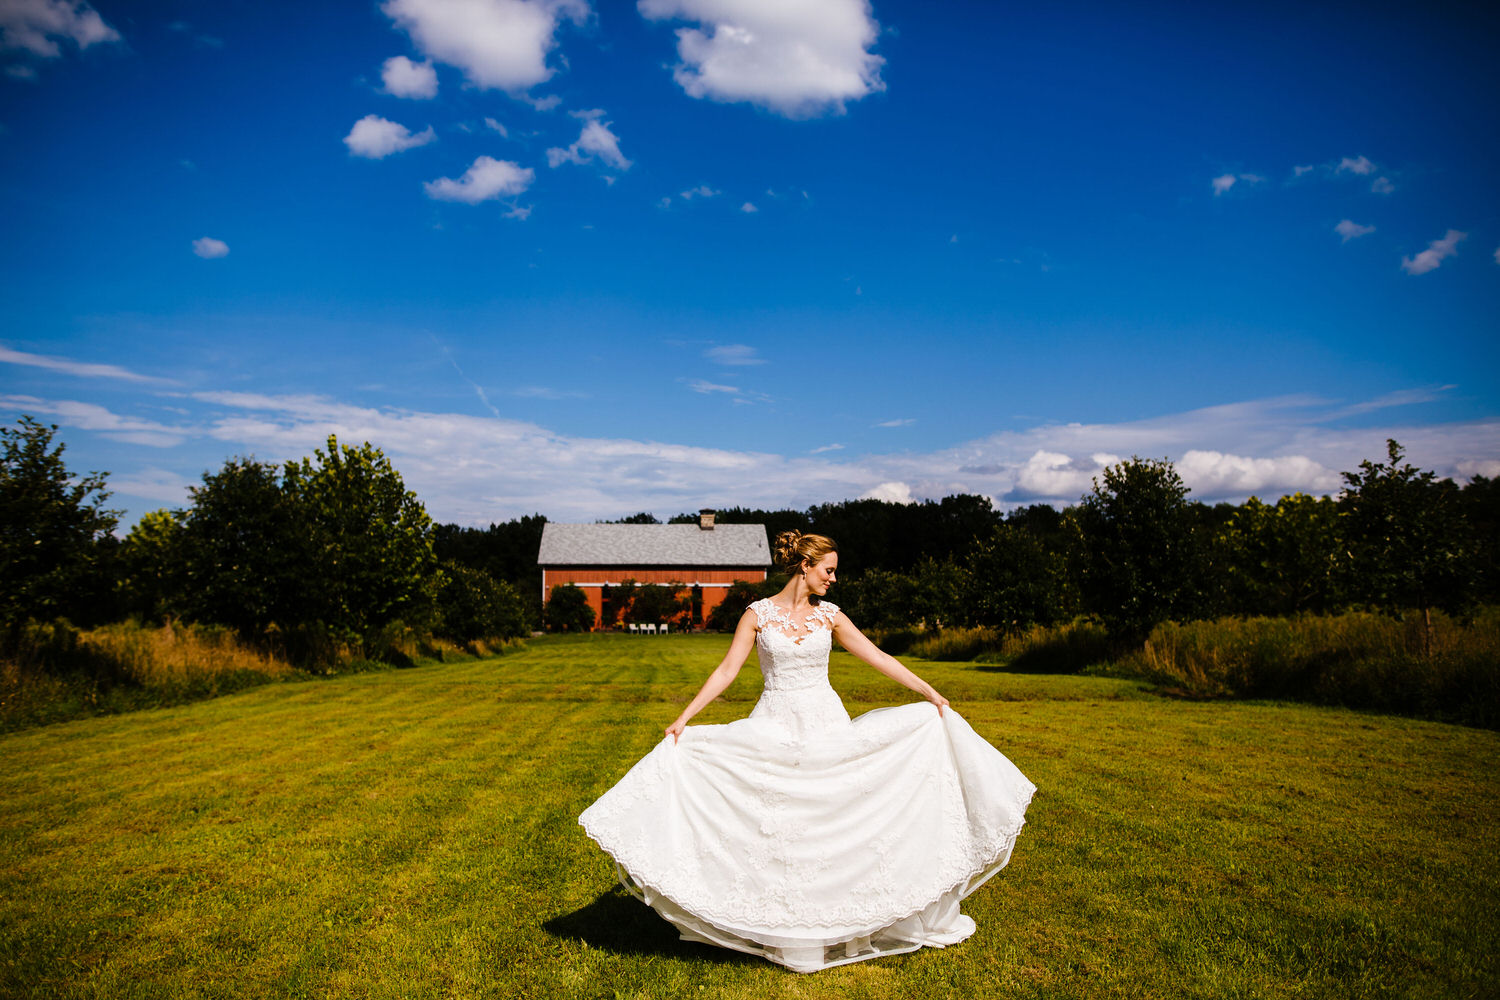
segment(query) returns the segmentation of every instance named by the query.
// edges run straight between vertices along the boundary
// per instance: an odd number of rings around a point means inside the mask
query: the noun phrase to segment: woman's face
[[[835,581],[838,557],[836,552],[830,552],[815,564],[809,563],[805,575],[808,585],[812,593],[819,596],[823,596]]]

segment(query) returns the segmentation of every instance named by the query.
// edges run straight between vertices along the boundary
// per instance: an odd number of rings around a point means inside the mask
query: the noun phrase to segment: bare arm
[[[675,743],[692,717],[719,695],[732,683],[746,660],[755,640],[757,619],[755,613],[747,609],[738,623],[729,649],[719,664],[706,680],[697,694],[672,724],[666,728],[664,735],[671,735]]]
[[[933,687],[896,659],[878,648],[873,642],[861,633],[841,610],[835,619],[834,635],[846,650],[881,673],[914,691],[936,706],[941,714],[943,708],[949,705],[948,700],[940,695]]]

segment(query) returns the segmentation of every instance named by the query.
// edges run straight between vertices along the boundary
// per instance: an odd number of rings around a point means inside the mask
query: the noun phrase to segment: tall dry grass
[[[1328,616],[1230,618],[1157,626],[1142,649],[1119,660],[1116,667],[1188,694],[1210,697],[1280,698],[1399,712],[1495,728],[1500,726],[1500,609],[1486,609],[1467,622],[1434,612],[1429,651],[1424,626],[1415,615],[1405,621],[1360,611]]]
[[[932,660],[995,663],[1010,671],[1044,673],[1087,672],[1145,679],[1170,694],[1206,698],[1268,698],[1372,709],[1500,729],[1500,608],[1486,608],[1467,621],[1434,612],[1431,637],[1416,614],[1402,620],[1362,611],[1322,616],[1233,618],[1158,625],[1142,648],[1122,654],[1112,649],[1103,628],[1083,621],[1006,636],[990,628],[953,629],[911,640],[906,650],[911,656]]]
[[[294,667],[285,661],[251,648],[238,641],[232,631],[221,627],[168,623],[160,627],[145,627],[131,623],[119,623],[81,632],[80,642],[92,659],[109,661],[121,675],[142,686],[164,688],[196,685],[244,672],[261,675],[268,680],[282,679],[294,673]]]
[[[1050,673],[1076,672],[1109,659],[1109,648],[1103,628],[1088,622],[1076,622],[1052,627],[1036,625],[1021,633],[1007,634],[987,628],[949,629],[912,643],[909,649],[911,656],[940,661],[975,661],[1006,664],[1010,669],[1023,672]]]
[[[289,662],[244,645],[226,628],[173,624],[153,628],[127,622],[83,631],[65,621],[20,623],[0,630],[0,732],[68,719],[192,701],[290,677],[297,672]]]
[[[0,732],[95,714],[106,714],[209,698],[250,687],[312,673],[326,675],[413,666],[431,660],[447,662],[500,656],[525,647],[521,640],[488,639],[459,644],[395,623],[363,639],[333,636],[324,629],[304,628],[291,635],[269,634],[262,645],[247,644],[225,627],[174,623],[154,627],[128,622],[84,630],[65,621],[31,622],[0,628]]]

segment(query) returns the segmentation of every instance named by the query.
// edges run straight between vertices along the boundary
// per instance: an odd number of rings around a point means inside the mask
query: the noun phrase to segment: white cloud
[[[704,394],[719,393],[724,393],[738,395],[740,391],[738,387],[714,383],[701,379],[695,379],[688,382],[688,386],[692,391]]]
[[[1075,499],[1089,489],[1093,479],[1106,466],[1114,463],[1103,460],[1114,456],[1097,455],[1091,463],[1073,459],[1066,454],[1037,449],[1016,472],[1014,484],[1007,497],[1017,501],[1053,498]]]
[[[1097,471],[1127,455],[1172,456],[1198,501],[1241,500],[1252,491],[1265,499],[1295,491],[1322,493],[1337,489],[1335,470],[1353,470],[1363,458],[1383,458],[1387,437],[1401,441],[1412,463],[1448,476],[1500,473],[1500,419],[1422,425],[1392,418],[1407,403],[1430,392],[1393,392],[1379,400],[1344,403],[1307,397],[1254,400],[1116,424],[1051,424],[997,433],[928,452],[797,454],[703,448],[649,440],[574,437],[531,423],[488,415],[362,407],[323,397],[201,391],[183,401],[196,409],[177,427],[116,415],[94,404],[0,396],[0,409],[54,416],[57,423],[155,447],[186,439],[196,450],[185,466],[194,469],[230,454],[251,454],[270,462],[308,455],[332,433],[347,442],[369,441],[384,450],[436,519],[480,525],[538,511],[553,519],[588,521],[625,509],[678,510],[696,506],[794,507],[878,493],[893,499],[938,498],[958,491],[993,496],[1006,506],[1038,500],[1075,503]],[[156,452],[131,468],[133,452],[121,447],[111,470],[126,478],[163,463]],[[1356,422],[1343,419],[1351,411],[1365,414]]]
[[[430,126],[420,133],[413,134],[405,126],[370,113],[356,123],[343,141],[352,155],[378,160],[392,154],[428,144],[436,138],[433,130]]]
[[[845,446],[840,443],[832,443],[827,445],[814,448],[809,450],[808,454],[820,454],[834,451],[843,450]]]
[[[1343,483],[1338,473],[1303,455],[1295,455],[1267,458],[1255,458],[1209,450],[1189,450],[1176,459],[1174,465],[1184,482],[1196,495],[1214,497],[1233,495],[1279,495],[1289,492],[1332,493]]]
[[[160,383],[168,380],[142,375],[114,365],[76,361],[71,359],[34,354],[13,350],[0,346],[0,362],[41,368],[79,377],[101,377],[141,383]]]
[[[1396,186],[1387,178],[1382,176],[1377,178],[1372,182],[1370,190],[1374,193],[1379,194],[1390,194],[1394,192]]]
[[[98,404],[71,400],[47,401],[36,397],[0,395],[0,408],[32,414],[42,414],[56,419],[60,425],[95,432],[114,441],[157,448],[168,448],[182,444],[192,432],[153,421],[121,416]]]
[[[193,253],[201,258],[208,259],[222,258],[229,254],[230,249],[226,242],[210,237],[203,237],[192,241],[192,247]]]
[[[680,197],[684,200],[691,200],[696,197],[699,198],[710,198],[715,197],[722,193],[721,191],[714,189],[708,185],[704,184],[685,190],[680,193]]]
[[[1306,174],[1312,172],[1317,168],[1313,165],[1297,165],[1293,167],[1293,174],[1294,178],[1300,178]]]
[[[491,117],[486,117],[483,122],[487,127],[505,138],[509,138],[509,133],[506,127],[502,123]]]
[[[550,78],[555,71],[547,65],[547,56],[556,44],[554,34],[561,20],[582,23],[590,15],[586,0],[387,0],[381,10],[409,35],[419,50],[429,58],[459,68],[470,82],[478,87],[520,93]]]
[[[417,99],[430,99],[438,94],[438,81],[436,71],[430,60],[417,64],[405,56],[395,56],[385,61],[382,68],[382,81],[385,91],[393,96]]]
[[[1351,220],[1345,218],[1334,227],[1334,231],[1341,236],[1343,242],[1358,238],[1374,232],[1376,228],[1372,225],[1367,226],[1355,223]]]
[[[1497,248],[1494,254],[1494,259],[1497,264],[1500,264],[1500,248]]]
[[[188,506],[191,501],[190,488],[200,484],[175,472],[155,467],[147,467],[126,476],[111,475],[108,484],[112,494],[134,497],[173,506]]]
[[[532,168],[522,168],[514,162],[496,160],[488,156],[479,156],[459,179],[443,178],[423,184],[427,195],[436,200],[455,201],[473,204],[492,199],[517,195],[527,189],[535,177]]]
[[[1251,185],[1263,183],[1267,180],[1264,176],[1252,173],[1230,174],[1226,173],[1212,179],[1211,183],[1214,195],[1219,196],[1225,194],[1239,182]]]
[[[516,205],[504,213],[505,218],[512,218],[523,221],[529,218],[533,211],[533,207],[529,205],[525,206]]]
[[[0,0],[0,49],[20,51],[39,58],[56,58],[62,54],[58,41],[69,41],[82,50],[94,44],[119,41],[120,34],[105,22],[91,5],[80,0]]]
[[[881,428],[894,428],[908,426],[915,423],[915,418],[898,418],[877,423],[873,426]]]
[[[1489,459],[1485,460],[1465,461],[1457,462],[1457,472],[1466,479],[1471,479],[1476,476],[1483,476],[1488,479],[1500,478],[1500,459]]]
[[[909,484],[897,481],[890,481],[879,484],[862,495],[859,499],[871,499],[904,504],[912,504],[916,502]]]
[[[753,214],[759,211],[757,207],[752,203],[747,201],[740,208],[740,212],[747,214]]]
[[[1375,164],[1366,157],[1362,155],[1356,158],[1345,157],[1341,159],[1335,170],[1340,173],[1351,173],[1362,176],[1368,175],[1374,172],[1376,168]]]
[[[1456,253],[1457,244],[1466,237],[1466,233],[1450,229],[1443,238],[1432,241],[1426,249],[1413,257],[1403,257],[1401,266],[1408,274],[1415,275],[1425,274],[1439,267],[1442,261]]]
[[[714,346],[704,352],[704,357],[718,364],[729,366],[747,366],[765,364],[765,359],[758,357],[754,347],[741,344]]]
[[[805,117],[831,110],[842,112],[846,103],[885,89],[879,73],[885,59],[870,52],[880,32],[867,0],[821,0],[815,3],[743,0],[639,0],[637,7],[648,20],[685,20],[699,25],[676,30],[679,61],[673,77],[689,96],[724,102],[749,102],[791,117]]]
[[[1454,389],[1455,385],[1442,386],[1397,390],[1385,393],[1374,398],[1340,406],[1329,411],[1328,415],[1329,419],[1342,419],[1394,407],[1416,405],[1442,399],[1446,393]]]
[[[597,158],[612,168],[618,170],[627,170],[632,164],[620,151],[618,138],[609,128],[613,123],[600,121],[601,111],[582,112],[586,119],[578,139],[567,148],[548,148],[547,153],[549,165],[555,168],[565,162],[583,165]]]

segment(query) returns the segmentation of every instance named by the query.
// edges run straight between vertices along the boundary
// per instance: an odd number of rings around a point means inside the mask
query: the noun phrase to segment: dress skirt
[[[614,859],[622,884],[677,927],[683,938],[751,953],[801,972],[879,956],[957,943],[974,932],[973,920],[959,912],[959,902],[1007,864],[1035,787],[1008,759],[978,735],[956,711],[924,703],[877,709],[850,721],[827,682],[794,692],[767,691],[749,718],[727,724],[688,727],[676,743],[668,736],[579,817],[584,830]],[[777,711],[779,695],[796,711]]]

